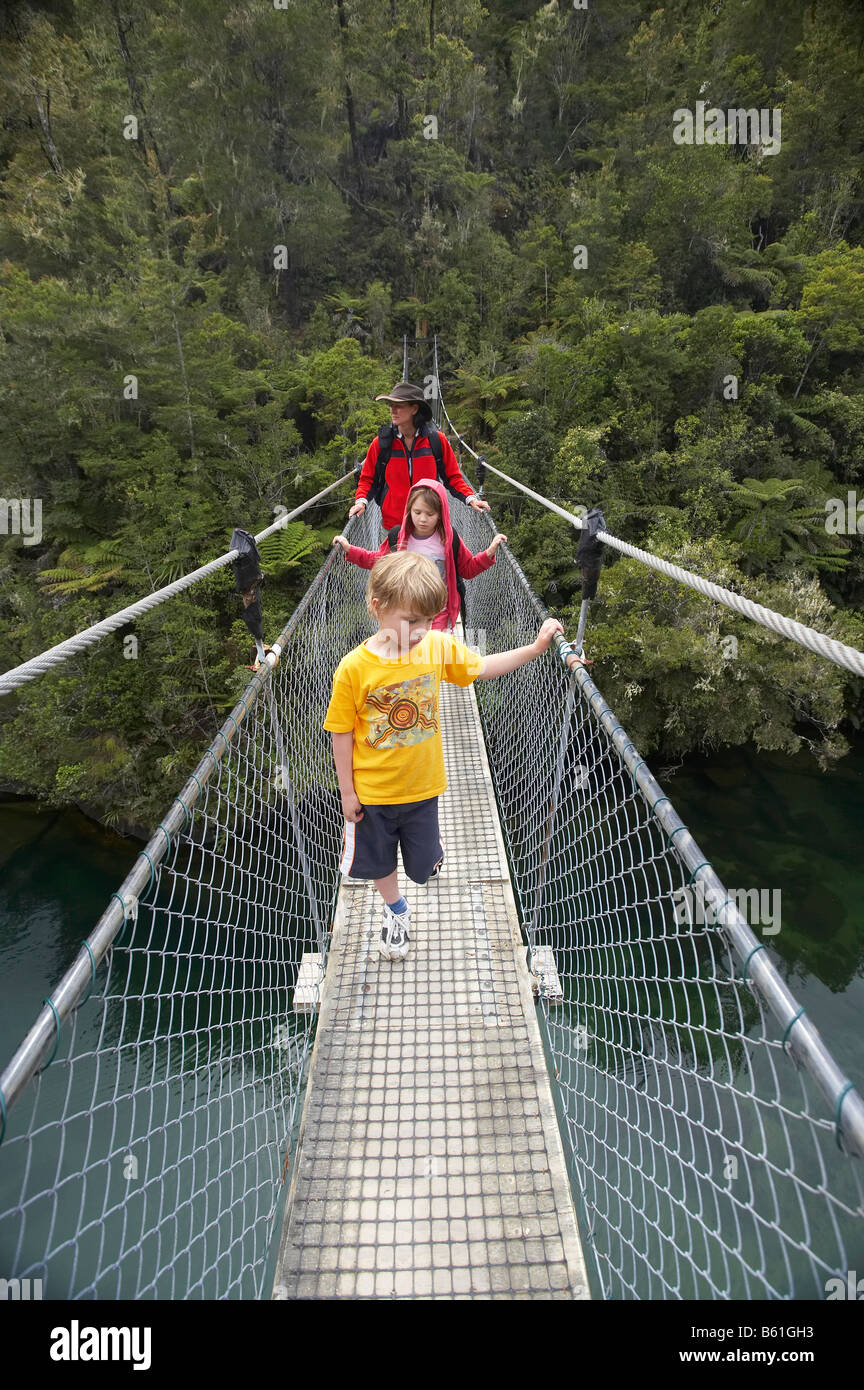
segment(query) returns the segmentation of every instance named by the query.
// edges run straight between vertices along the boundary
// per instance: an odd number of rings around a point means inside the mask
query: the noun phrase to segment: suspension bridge
[[[337,1298],[824,1299],[827,1280],[864,1264],[864,1101],[783,980],[766,941],[754,934],[674,808],[584,667],[568,671],[563,638],[542,658],[506,677],[444,692],[442,723],[450,788],[442,802],[446,872],[413,895],[413,952],[404,966],[381,960],[373,948],[379,916],[370,886],[340,881],[341,807],[323,718],[337,661],[372,631],[363,600],[366,575],[331,554],[0,1075],[0,1271],[22,1282],[41,1278],[47,1298]],[[468,585],[464,626],[492,651],[530,643],[546,613],[508,547],[494,568]],[[863,654],[600,531],[600,540],[862,675]],[[0,693],[10,692],[238,556],[237,549],[0,677]],[[474,552],[490,543],[491,518],[454,504],[453,523]],[[345,528],[354,544],[377,547],[381,518],[373,505]],[[582,521],[476,456],[478,463],[580,528]],[[678,907],[687,888],[715,905],[704,919],[683,919]],[[355,476],[350,473],[276,523],[278,527]]]

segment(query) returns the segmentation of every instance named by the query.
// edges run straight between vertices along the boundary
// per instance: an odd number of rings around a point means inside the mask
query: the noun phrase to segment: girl
[[[459,619],[464,587],[462,580],[476,577],[495,563],[497,547],[508,538],[500,533],[495,535],[487,550],[473,556],[451,527],[446,490],[437,479],[426,479],[409,490],[401,527],[393,526],[377,552],[353,546],[341,534],[334,537],[333,544],[342,546],[347,561],[369,570],[379,557],[398,550],[407,550],[423,554],[435,563],[444,580],[448,595],[447,605],[435,618],[432,625],[434,630],[446,630],[454,626]]]

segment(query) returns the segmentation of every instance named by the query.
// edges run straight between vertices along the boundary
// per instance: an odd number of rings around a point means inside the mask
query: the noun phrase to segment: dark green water
[[[822,774],[808,754],[791,757],[728,749],[717,759],[692,759],[673,776],[660,779],[682,818],[728,888],[757,888],[781,891],[781,930],[767,939],[773,952],[780,957],[785,981],[814,1022],[840,1065],[861,1089],[864,1084],[864,819],[864,746],[859,746],[829,775]]]
[[[79,813],[41,810],[31,802],[0,802],[0,1071],[40,1012],[42,1002],[74,959],[80,947],[136,859],[139,846],[99,827]]]

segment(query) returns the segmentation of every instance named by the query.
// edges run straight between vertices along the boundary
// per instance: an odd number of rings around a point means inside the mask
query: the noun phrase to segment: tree
[[[812,343],[812,348],[794,394],[797,399],[812,364],[823,346],[830,350],[858,353],[864,346],[864,248],[840,244],[813,257],[806,276],[800,306],[796,318]]]
[[[805,483],[794,479],[765,478],[761,480],[747,478],[741,484],[732,482],[731,489],[736,506],[744,509],[745,515],[735,531],[745,557],[745,573],[752,574],[755,569],[777,573],[780,561],[791,561],[807,570],[839,570],[847,563],[843,543],[826,532],[824,507],[807,500]]]

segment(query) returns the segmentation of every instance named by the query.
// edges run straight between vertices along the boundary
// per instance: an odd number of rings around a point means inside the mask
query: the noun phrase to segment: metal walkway
[[[498,1298],[585,1299],[590,1297],[562,1148],[473,690],[447,686],[441,690],[442,729],[449,787],[441,802],[445,864],[441,878],[422,888],[399,879],[412,908],[412,948],[404,964],[382,960],[375,945],[381,924],[381,901],[371,884],[342,883],[275,1279],[273,1298]]]

